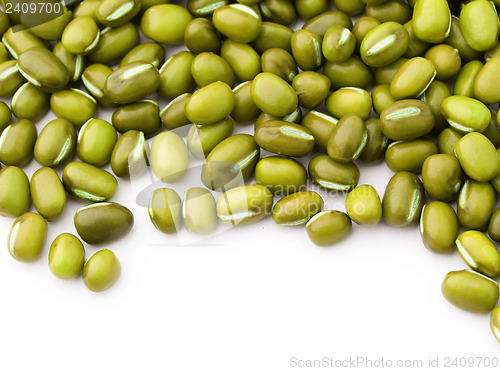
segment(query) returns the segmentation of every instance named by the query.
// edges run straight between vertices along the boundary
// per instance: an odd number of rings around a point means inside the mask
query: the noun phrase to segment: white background
[[[145,177],[140,184],[120,181],[119,191],[113,200],[130,208],[135,216],[135,227],[126,237],[107,246],[116,254],[122,265],[122,274],[114,286],[103,293],[93,293],[85,287],[80,277],[67,282],[53,277],[47,265],[48,246],[56,236],[64,232],[76,233],[72,220],[75,210],[85,203],[70,199],[62,216],[55,222],[50,223],[46,246],[39,260],[28,264],[15,261],[7,251],[6,240],[12,219],[0,218],[0,337],[0,370],[130,370],[160,370],[277,371],[294,369],[291,359],[308,360],[327,357],[342,361],[363,356],[375,361],[421,360],[426,369],[429,358],[438,359],[439,369],[443,369],[448,356],[450,367],[455,357],[500,357],[500,345],[489,328],[489,314],[472,314],[453,307],[442,296],[440,286],[448,271],[467,268],[457,253],[442,256],[431,253],[422,244],[417,226],[400,230],[383,224],[373,227],[354,226],[351,236],[332,247],[317,247],[309,241],[304,227],[277,227],[270,217],[256,224],[223,230],[222,226],[213,237],[191,244],[185,231],[178,237],[160,234],[150,223],[146,208],[136,203],[136,196],[150,181]],[[372,165],[359,164],[361,171],[360,184],[373,184],[381,196],[392,173],[383,162]],[[344,197],[325,197],[325,208],[344,210]],[[24,169],[29,177],[40,166],[33,160]],[[189,181],[175,187],[181,195],[183,189],[197,185]],[[37,124],[38,131],[53,117],[48,115]],[[87,257],[100,248],[85,245]],[[238,127],[235,132],[251,132],[251,127]],[[168,48],[167,58],[179,49]],[[109,120],[110,111],[99,116]],[[301,161],[306,165],[309,157]]]

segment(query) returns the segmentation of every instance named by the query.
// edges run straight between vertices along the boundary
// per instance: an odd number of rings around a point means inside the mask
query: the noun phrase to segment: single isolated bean
[[[447,300],[454,305],[464,310],[475,313],[486,313],[491,311],[497,304],[499,297],[499,287],[497,282],[479,273],[468,270],[449,272],[442,283],[442,293]]]
[[[102,249],[93,254],[84,264],[82,275],[83,281],[88,289],[95,292],[100,292],[105,290],[112,286],[115,283],[119,276],[121,271],[121,266],[114,253],[106,249]]]
[[[45,219],[37,213],[28,212],[16,218],[9,232],[7,239],[7,247],[12,257],[21,262],[34,262],[40,255],[44,246],[47,233],[47,223]]]
[[[340,211],[331,210],[329,211],[324,211],[316,214],[306,223],[306,230],[308,235],[312,242],[319,246],[328,246],[340,242],[348,236],[352,228],[352,224],[351,220],[347,214]]]
[[[82,242],[74,235],[67,233],[63,233],[55,238],[50,247],[48,257],[48,264],[51,271],[57,278],[68,280],[77,277],[82,271],[85,260],[85,251]]]

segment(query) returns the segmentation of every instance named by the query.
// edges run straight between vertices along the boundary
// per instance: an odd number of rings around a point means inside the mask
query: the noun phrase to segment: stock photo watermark
[[[482,357],[478,356],[460,357],[436,356],[430,356],[426,358],[404,359],[395,359],[379,357],[379,358],[364,356],[354,356],[343,358],[338,358],[327,356],[319,358],[304,358],[291,356],[288,363],[289,367],[295,369],[347,369],[351,368],[370,369],[387,369],[391,368],[404,369],[444,369],[451,368],[492,369],[497,369],[500,365],[500,357]]]
[[[68,6],[72,6],[80,3],[82,0],[65,0],[61,1],[51,0],[0,0],[0,2],[5,13],[12,19],[21,24],[12,29],[13,32],[17,32],[43,25],[48,22],[55,20],[60,17],[64,16],[69,19],[72,17],[71,12],[68,11]]]

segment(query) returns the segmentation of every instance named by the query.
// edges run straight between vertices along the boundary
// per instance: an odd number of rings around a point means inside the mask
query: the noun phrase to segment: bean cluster
[[[375,225],[382,221],[397,228],[419,224],[423,243],[432,253],[452,253],[457,250],[471,269],[451,272],[443,280],[442,293],[449,302],[470,312],[491,312],[491,329],[500,342],[500,307],[496,308],[499,297],[500,253],[494,242],[500,242],[500,208],[495,210],[500,181],[500,121],[496,109],[500,99],[499,0],[448,1],[442,0],[332,0],[268,0],[189,0],[181,6],[168,0],[88,0],[65,3],[57,17],[24,17],[11,0],[6,0],[0,19],[0,97],[11,97],[10,105],[0,102],[0,191],[0,215],[15,218],[7,241],[10,254],[22,263],[39,259],[44,247],[49,222],[58,218],[65,208],[68,195],[88,203],[75,212],[74,223],[78,236],[63,232],[51,244],[48,256],[51,273],[64,280],[81,276],[89,290],[102,291],[112,286],[120,274],[120,264],[114,253],[103,248],[86,260],[84,244],[101,245],[121,238],[133,227],[134,217],[128,208],[110,201],[117,191],[117,178],[137,177],[149,168],[161,182],[173,184],[185,178],[193,158],[202,159],[201,180],[204,187],[189,188],[182,199],[173,188],[162,187],[151,191],[148,208],[152,224],[164,234],[175,234],[183,227],[195,234],[213,234],[219,222],[232,227],[255,222],[269,215],[280,226],[304,225],[312,242],[325,247],[348,237],[353,224]],[[373,186],[359,184],[358,161],[373,163],[383,160],[394,173],[381,200]],[[324,209],[324,200],[318,193],[307,189],[309,179],[317,187],[346,194],[346,212]],[[33,157],[42,167],[29,179],[22,169]],[[49,109],[57,116],[38,132],[35,122],[41,121]],[[187,48],[165,60],[166,48],[183,43]],[[113,109],[111,122],[98,118],[98,109]],[[232,132],[243,125],[254,125],[253,135]],[[186,140],[179,132],[189,126]],[[160,110],[160,98],[170,102]],[[302,28],[295,27],[298,19],[305,21]],[[299,159],[308,158],[307,169]],[[113,174],[101,168],[109,164]],[[36,212],[27,212],[32,202]]]

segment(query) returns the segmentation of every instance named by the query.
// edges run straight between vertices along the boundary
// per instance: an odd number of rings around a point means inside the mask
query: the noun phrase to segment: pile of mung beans
[[[423,244],[435,254],[458,252],[471,269],[449,272],[442,285],[443,296],[454,305],[470,312],[491,312],[491,329],[500,342],[500,306],[495,309],[499,296],[500,253],[494,242],[500,242],[500,208],[494,210],[500,187],[500,122],[496,111],[500,98],[499,0],[450,1],[440,0],[331,0],[189,0],[180,5],[168,0],[95,0],[54,2],[36,15],[26,1],[2,0],[4,12],[0,12],[0,97],[11,97],[10,105],[0,102],[0,215],[15,218],[7,242],[10,255],[23,263],[37,260],[43,251],[49,223],[61,215],[69,195],[86,203],[73,215],[77,236],[65,232],[53,240],[48,255],[49,269],[61,280],[81,276],[89,290],[102,291],[112,286],[120,274],[120,264],[114,253],[104,247],[85,260],[84,244],[103,245],[127,235],[135,220],[128,208],[111,201],[118,187],[117,178],[132,178],[149,168],[167,186],[183,179],[193,158],[204,159],[200,177],[204,186],[187,189],[183,200],[173,188],[163,187],[151,191],[148,210],[152,225],[165,234],[175,234],[183,227],[194,234],[212,234],[220,221],[230,227],[256,222],[270,215],[282,227],[304,225],[312,243],[325,247],[341,241],[351,232],[352,223],[373,226],[382,221],[393,227],[409,227],[419,222]],[[381,201],[372,185],[358,185],[360,172],[356,161],[373,163],[384,160],[393,173]],[[308,181],[329,191],[346,193],[346,211],[323,210],[324,200],[317,192],[307,189]],[[22,168],[33,159],[41,166],[29,180]],[[183,44],[187,47],[164,61],[169,46]],[[99,108],[113,111],[111,123],[97,117]],[[253,135],[232,132],[241,125],[254,125]],[[57,119],[40,123],[50,108]],[[306,168],[298,159],[313,154]],[[177,129],[190,126],[185,140]],[[160,110],[157,97],[169,100]],[[32,202],[36,212],[27,212]],[[101,168],[110,164],[112,173]]]

